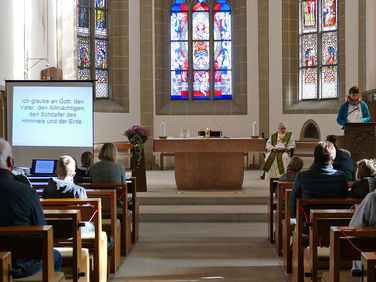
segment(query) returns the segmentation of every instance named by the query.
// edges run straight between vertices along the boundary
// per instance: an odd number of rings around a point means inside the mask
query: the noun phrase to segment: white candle
[[[256,133],[256,122],[253,122],[252,125],[252,136],[256,136],[255,131]]]
[[[166,136],[166,126],[165,122],[161,122],[160,127],[160,136]]]

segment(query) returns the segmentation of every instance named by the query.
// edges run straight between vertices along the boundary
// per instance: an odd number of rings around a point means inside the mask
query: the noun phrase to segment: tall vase
[[[137,192],[146,192],[147,190],[146,176],[145,165],[145,160],[144,151],[142,151],[142,157],[139,168],[138,166],[137,168],[138,162],[138,155],[132,150],[131,166],[132,172],[132,176],[136,178]]]

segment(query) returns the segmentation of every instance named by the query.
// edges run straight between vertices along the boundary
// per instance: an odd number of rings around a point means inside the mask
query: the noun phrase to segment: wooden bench
[[[376,227],[364,227],[360,228],[348,227],[331,227],[330,234],[330,260],[329,273],[327,272],[323,274],[323,281],[338,282],[340,281],[340,269],[345,264],[351,264],[352,260],[361,260],[361,253],[350,244],[348,237],[354,245],[360,250],[369,252],[376,250]],[[348,271],[346,276],[350,276],[350,271]],[[360,278],[356,278],[358,282]]]
[[[106,281],[107,277],[107,237],[103,231],[102,233],[102,216],[101,199],[95,198],[90,198],[88,199],[39,199],[43,209],[55,210],[60,209],[77,209],[81,211],[81,217],[82,221],[91,221],[95,227],[93,234],[82,234],[82,244],[83,246],[93,250],[94,258],[94,266],[93,281]]]
[[[11,263],[12,265],[11,257],[11,253],[9,252],[0,252],[0,282],[6,282],[11,281]]]
[[[363,271],[363,277],[367,279],[367,282],[376,282],[376,253],[374,252],[363,252],[361,255],[361,259]]]
[[[117,193],[117,200],[121,199],[123,203],[121,213],[119,212],[116,214],[121,221],[121,253],[124,257],[129,253],[132,248],[132,230],[138,230],[138,221],[132,220],[133,217],[136,217],[136,212],[138,220],[138,211],[137,192],[134,188],[132,191],[132,205],[133,203],[132,218],[130,215],[128,208],[128,191],[127,184],[123,183],[79,183],[77,184],[87,189],[116,189]]]
[[[282,221],[285,217],[285,213],[286,205],[284,209],[282,202],[283,203],[285,195],[285,189],[291,189],[294,183],[295,182],[278,182],[277,188],[278,190],[277,203],[276,212],[275,233],[275,245],[278,256],[282,256]]]
[[[28,260],[37,259],[41,259],[43,264],[43,272],[35,275],[19,280],[36,279],[40,279],[40,281],[64,281],[64,276],[62,272],[55,273],[54,270],[53,241],[53,226],[16,226],[0,227],[0,251],[10,251],[13,259],[23,259]]]
[[[303,222],[309,221],[309,216],[310,209],[346,209],[350,208],[354,205],[360,203],[362,199],[342,198],[319,198],[315,199],[299,198],[296,204],[297,207],[296,212],[296,222],[295,231],[293,232],[292,241],[293,248],[292,249],[293,258],[292,259],[292,267],[293,281],[303,281],[304,277],[303,243]],[[310,222],[307,222],[308,226],[310,225]]]
[[[54,247],[61,253],[63,260],[63,266],[69,264],[71,269],[69,278],[75,281],[89,281],[89,255],[87,249],[82,250],[82,243],[80,226],[82,225],[81,218],[81,214],[80,210],[43,210],[47,223],[47,224],[53,226]],[[65,274],[66,278],[68,278],[67,272]]]
[[[276,209],[276,203],[274,200],[274,191],[277,185],[279,178],[270,178],[269,181],[269,192],[268,211],[268,241],[269,239],[270,243],[274,243],[275,242],[274,237],[274,212]]]
[[[292,256],[290,244],[290,239],[292,235],[295,226],[295,222],[292,221],[290,211],[288,207],[289,201],[292,191],[292,189],[286,189],[284,190],[285,194],[285,216],[283,220],[282,221],[282,247],[283,263],[286,273],[290,274],[292,271]]]
[[[139,233],[139,204],[137,196],[137,182],[136,177],[131,177],[126,179],[126,181],[128,189],[128,193],[130,192],[132,196],[132,210],[131,208],[132,214],[132,243],[134,244],[138,241]]]
[[[309,247],[304,249],[304,277],[310,277],[312,281],[317,281],[318,276],[317,273],[318,269],[329,269],[329,251],[328,247],[330,246],[330,226],[348,226],[349,223],[354,213],[354,209],[346,209],[312,210],[311,208],[310,213]]]
[[[114,240],[114,245],[110,252],[110,258],[111,256],[110,265],[110,272],[114,274],[120,265],[120,255],[121,223],[118,224],[117,213],[117,193],[116,189],[86,189],[87,196],[90,198],[100,198],[102,205],[102,225],[103,229],[107,232],[107,234],[112,236]]]

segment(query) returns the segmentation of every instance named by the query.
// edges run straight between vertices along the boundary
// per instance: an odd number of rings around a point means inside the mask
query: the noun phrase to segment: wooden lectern
[[[356,162],[362,159],[376,158],[376,123],[372,122],[370,123],[349,123],[345,124],[345,141],[344,148],[350,151],[353,162],[356,168]]]

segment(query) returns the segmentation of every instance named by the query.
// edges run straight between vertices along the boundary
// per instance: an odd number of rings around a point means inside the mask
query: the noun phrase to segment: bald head
[[[5,139],[1,138],[0,139],[0,168],[11,170],[12,168],[13,162],[13,158],[11,146]]]

